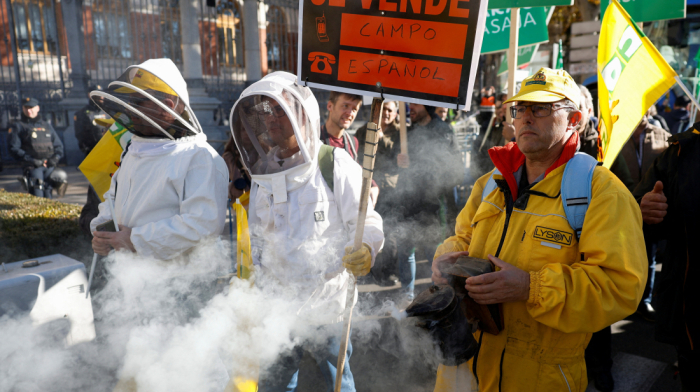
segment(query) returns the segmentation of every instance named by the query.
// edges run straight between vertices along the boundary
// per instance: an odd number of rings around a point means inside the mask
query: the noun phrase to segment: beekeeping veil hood
[[[275,196],[275,202],[282,202],[286,200],[286,191],[290,191],[304,184],[317,168],[317,157],[320,146],[319,106],[317,101],[309,88],[297,84],[295,75],[285,72],[274,72],[245,89],[233,107],[230,116],[230,124],[233,137],[245,167],[254,182],[265,188]]]
[[[190,107],[186,83],[175,64],[169,59],[150,59],[139,65],[130,66],[118,79],[110,83],[106,91],[92,91],[89,98],[116,121],[138,136],[176,139],[186,136],[192,136],[202,133],[202,129]]]

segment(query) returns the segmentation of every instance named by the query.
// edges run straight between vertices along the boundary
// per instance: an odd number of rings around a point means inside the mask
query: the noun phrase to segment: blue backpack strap
[[[489,178],[483,190],[482,195],[482,201],[495,189],[497,188],[497,185],[494,179],[494,175],[501,175],[500,171],[496,168]]]
[[[567,220],[579,239],[580,237],[586,213],[591,201],[592,195],[592,179],[594,171],[599,161],[584,153],[578,152],[568,162],[564,171],[561,186],[561,197]]]

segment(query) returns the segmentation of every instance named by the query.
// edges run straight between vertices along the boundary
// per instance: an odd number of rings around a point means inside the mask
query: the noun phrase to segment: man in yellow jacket
[[[465,283],[470,296],[479,304],[500,304],[504,322],[502,331],[496,335],[477,330],[474,336],[479,344],[477,354],[469,361],[457,367],[440,366],[435,391],[562,391],[585,391],[587,384],[584,351],[593,333],[635,312],[642,295],[647,276],[645,249],[639,208],[629,191],[608,169],[599,166],[594,169],[591,186],[592,196],[579,239],[568,222],[561,199],[561,185],[564,168],[579,148],[579,138],[575,131],[582,115],[577,106],[581,94],[574,80],[565,71],[544,68],[524,80],[519,93],[506,102],[514,102],[511,112],[516,130],[516,142],[489,150],[490,157],[503,177],[495,175],[497,187],[482,199],[483,190],[492,172],[477,180],[466,206],[457,219],[456,234],[438,248],[432,269],[435,284],[448,284],[441,270],[462,255],[488,259],[497,267],[497,272],[469,278]]]

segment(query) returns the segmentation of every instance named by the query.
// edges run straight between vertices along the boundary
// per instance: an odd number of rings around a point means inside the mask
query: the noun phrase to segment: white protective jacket
[[[199,125],[195,120],[196,135],[177,138],[148,138],[133,136],[129,147],[122,157],[121,166],[113,175],[109,191],[104,196],[106,201],[110,199],[114,201],[114,213],[118,224],[131,228],[131,241],[140,256],[169,260],[187,251],[206,238],[220,235],[224,227],[227,202],[228,169],[223,159],[209,144]],[[171,85],[191,113],[187,97],[186,84],[175,67],[165,67],[156,60],[150,60],[137,67],[143,67]],[[99,204],[99,214],[90,224],[92,232],[99,225],[112,219],[107,201]]]
[[[306,93],[303,87],[296,85],[294,75],[282,72],[274,72],[245,90],[232,110],[231,122],[235,139],[237,123],[234,113],[241,101],[256,95],[272,97],[283,106],[288,113],[292,111],[280,95],[282,91],[293,95],[296,102],[300,101],[305,115],[297,116],[305,119],[305,130],[297,123],[294,131],[300,141],[308,134],[308,140],[299,143],[301,150],[290,160],[296,160],[299,153],[303,158],[303,164],[274,174],[252,175],[251,199],[248,213],[253,260],[262,272],[256,281],[264,287],[282,286],[302,307],[298,313],[312,323],[340,322],[345,305],[350,275],[342,266],[344,247],[353,245],[357,222],[362,181],[362,168],[342,149],[334,150],[334,190],[327,185],[318,166],[318,154],[321,144],[320,139],[318,103],[311,93],[301,96],[298,92]],[[372,262],[383,245],[382,217],[369,205],[362,241],[372,248]],[[275,155],[274,148],[268,155]]]

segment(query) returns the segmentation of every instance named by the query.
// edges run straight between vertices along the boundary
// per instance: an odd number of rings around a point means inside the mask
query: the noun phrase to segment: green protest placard
[[[631,18],[636,22],[642,22],[663,20],[672,19],[682,19],[686,17],[686,0],[621,0],[620,3],[625,10],[629,13]],[[601,17],[603,16],[611,0],[601,0],[600,4],[601,10]]]
[[[490,0],[487,8],[492,9],[516,8],[531,7],[554,6],[569,6],[573,5],[574,1],[572,0]]]
[[[507,50],[509,46],[510,23],[510,9],[493,9],[487,11],[487,15],[483,41],[481,52],[483,54]],[[522,8],[520,11],[520,22],[518,47],[528,46],[549,41],[547,25],[548,13],[544,7],[538,7],[534,8]]]
[[[523,68],[532,61],[538,49],[539,44],[531,45],[532,46],[520,47],[518,49],[518,59],[517,63],[519,68]],[[502,58],[501,63],[497,75],[501,75],[508,72],[507,54],[504,54]]]

